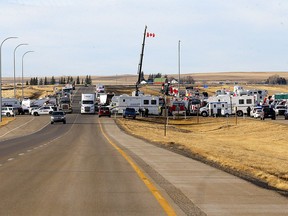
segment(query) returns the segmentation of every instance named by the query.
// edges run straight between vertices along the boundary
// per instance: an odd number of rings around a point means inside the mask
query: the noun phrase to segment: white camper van
[[[137,111],[141,110],[142,109],[147,109],[149,110],[149,114],[158,115],[159,115],[159,97],[155,96],[146,95],[134,96],[125,95],[121,95],[119,96],[114,96],[112,99],[111,103],[112,113],[117,113],[122,114],[124,109],[125,111],[126,107],[133,108]]]
[[[231,108],[227,102],[210,102],[204,107],[200,108],[200,115],[204,116],[202,117],[213,116],[228,116],[232,114]]]
[[[208,102],[227,102],[230,107],[232,114],[237,114],[237,116],[242,116],[245,114],[247,114],[247,109],[248,107],[252,107],[255,105],[255,101],[254,96],[250,96],[246,95],[239,96],[221,95],[217,95],[219,96],[210,97],[208,98]]]

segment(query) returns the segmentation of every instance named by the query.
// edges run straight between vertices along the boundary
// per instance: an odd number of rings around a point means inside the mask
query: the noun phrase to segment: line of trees
[[[275,75],[268,77],[268,78],[265,83],[268,84],[276,84],[283,85],[287,85],[287,80],[283,77],[278,76],[280,75]]]
[[[78,75],[75,80],[72,76],[62,77],[60,77],[58,83],[61,84],[66,84],[75,82],[77,84],[84,84],[84,83],[88,84],[92,84],[92,80],[90,75],[87,75],[84,80],[83,78],[80,83],[80,78]],[[38,77],[34,77],[30,79],[30,81],[27,80],[26,83],[26,85],[52,85],[56,84],[56,80],[54,76],[52,76],[51,79],[50,79],[46,77],[42,78],[41,76],[40,80]]]

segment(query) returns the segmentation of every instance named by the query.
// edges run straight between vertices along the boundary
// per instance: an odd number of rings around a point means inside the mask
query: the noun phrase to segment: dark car
[[[63,124],[66,124],[66,118],[65,114],[66,115],[64,111],[53,111],[51,115],[51,124],[54,124],[54,122],[63,122]]]
[[[287,109],[284,114],[285,121],[286,120],[288,120],[288,109]]]
[[[99,109],[98,113],[99,117],[104,116],[106,116],[111,117],[111,113],[109,107],[99,107]]]
[[[133,108],[125,108],[127,109],[123,110],[123,118],[130,117],[134,119],[136,118],[136,110]]]
[[[276,115],[275,111],[272,107],[266,106],[262,106],[262,107],[264,111],[264,118],[272,118],[270,119],[274,120],[276,119]]]

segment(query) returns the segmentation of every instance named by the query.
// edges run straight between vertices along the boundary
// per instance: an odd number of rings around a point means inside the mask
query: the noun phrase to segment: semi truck
[[[73,112],[71,100],[71,96],[70,94],[66,94],[66,95],[61,97],[59,103],[59,108],[66,113],[71,113]]]
[[[96,97],[94,93],[89,93],[91,94],[82,94],[81,99],[81,114],[86,114],[84,113],[91,114],[95,114],[95,109]]]

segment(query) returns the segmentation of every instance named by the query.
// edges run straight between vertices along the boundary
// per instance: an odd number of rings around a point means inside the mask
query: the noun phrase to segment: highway
[[[80,93],[89,92],[93,89],[82,87],[76,93],[73,100],[73,107],[74,113],[67,115],[67,124],[58,123],[53,125],[49,124],[49,116],[21,116],[15,122],[22,121],[24,126],[15,131],[10,135],[6,133],[0,134],[0,215],[18,216],[79,215],[205,215],[288,215],[287,198],[281,196],[275,192],[263,189],[236,177],[196,161],[158,147],[123,133],[115,124],[112,118],[100,118],[96,115],[79,115],[79,109]],[[35,133],[30,133],[25,130],[32,126],[24,124],[29,121],[35,122]]]
[[[34,134],[3,141],[0,144],[0,215],[91,215],[166,215],[164,210],[127,161],[106,139],[100,129],[97,115],[85,115],[73,114],[68,116],[67,125],[60,124],[48,125]],[[73,105],[79,106],[78,100]]]

